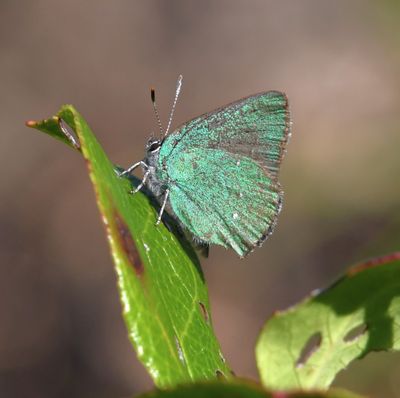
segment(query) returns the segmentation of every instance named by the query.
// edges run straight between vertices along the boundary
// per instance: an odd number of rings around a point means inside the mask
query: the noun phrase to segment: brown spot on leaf
[[[209,316],[206,306],[201,302],[199,302],[199,305],[201,313],[203,317],[207,324],[209,321]]]
[[[120,245],[122,249],[125,253],[137,276],[142,276],[144,269],[143,264],[140,257],[135,243],[133,239],[129,229],[122,217],[116,210],[114,216],[115,223]]]
[[[368,327],[367,324],[363,323],[353,328],[344,336],[343,341],[347,343],[356,341],[360,338],[368,331]]]
[[[216,375],[219,380],[222,380],[226,378],[222,371],[218,370],[216,370]]]
[[[88,169],[89,173],[93,173],[93,170],[91,160],[87,158],[84,158],[84,160]]]

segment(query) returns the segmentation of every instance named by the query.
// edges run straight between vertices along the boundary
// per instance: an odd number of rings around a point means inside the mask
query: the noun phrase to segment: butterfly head
[[[146,145],[146,152],[149,154],[153,154],[159,152],[160,149],[162,144],[162,140],[158,139],[152,137],[152,138],[149,139]]]
[[[160,139],[151,137],[148,141],[146,145],[145,155],[145,159],[144,159],[146,163],[150,168],[155,167],[156,167],[159,157],[160,151],[162,144],[163,141]]]

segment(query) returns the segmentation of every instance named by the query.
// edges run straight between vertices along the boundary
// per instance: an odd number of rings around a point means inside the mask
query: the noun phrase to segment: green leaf
[[[230,378],[230,371],[221,354],[219,345],[212,328],[208,295],[206,286],[197,257],[191,246],[179,232],[170,219],[171,233],[162,222],[157,228],[155,225],[158,209],[151,197],[140,192],[134,195],[128,193],[132,188],[132,183],[137,184],[137,179],[121,178],[95,138],[84,120],[72,106],[63,106],[57,116],[40,122],[29,121],[27,125],[38,129],[80,150],[86,162],[96,195],[97,201],[106,230],[116,270],[124,317],[130,338],[140,359],[148,370],[157,386],[164,387],[173,386],[179,383],[216,378],[218,373]],[[77,134],[77,139],[73,139],[73,132],[68,132],[61,119]],[[90,241],[90,237],[82,236],[82,238]]]
[[[363,357],[371,351],[382,350],[400,350],[400,252],[370,260],[352,268],[338,281],[326,290],[314,294],[299,304],[283,312],[278,312],[267,322],[262,331],[256,347],[257,363],[263,384],[269,388],[282,389],[300,388],[304,389],[328,387],[338,372],[343,369],[354,359]]]
[[[139,396],[142,398],[229,398],[362,398],[352,393],[342,390],[331,390],[327,392],[290,392],[286,393],[282,392],[272,392],[266,391],[256,384],[245,381],[237,380],[233,382],[215,382],[199,383],[183,386],[170,390],[160,391],[156,391]]]

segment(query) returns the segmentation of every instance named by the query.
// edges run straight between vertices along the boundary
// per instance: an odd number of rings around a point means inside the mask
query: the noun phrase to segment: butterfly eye
[[[154,141],[153,144],[152,142],[148,148],[149,153],[150,152],[154,152],[158,150],[160,148],[161,144],[159,141]]]

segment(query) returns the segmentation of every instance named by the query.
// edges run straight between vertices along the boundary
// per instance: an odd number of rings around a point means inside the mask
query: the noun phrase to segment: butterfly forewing
[[[225,107],[199,117],[187,123],[166,138],[162,146],[159,159],[161,169],[168,175],[171,206],[177,216],[193,235],[207,242],[233,248],[240,255],[244,255],[248,252],[268,235],[274,225],[281,206],[281,194],[277,177],[281,160],[288,140],[290,123],[286,96],[278,92],[267,92],[240,100]]]
[[[222,149],[230,153],[246,155],[260,162],[267,167],[271,174],[276,175],[283,155],[285,151],[290,131],[290,120],[286,95],[275,90],[250,96],[189,121],[179,128],[166,139],[163,145],[162,153],[166,156],[173,151],[187,150],[195,147],[212,148]]]

